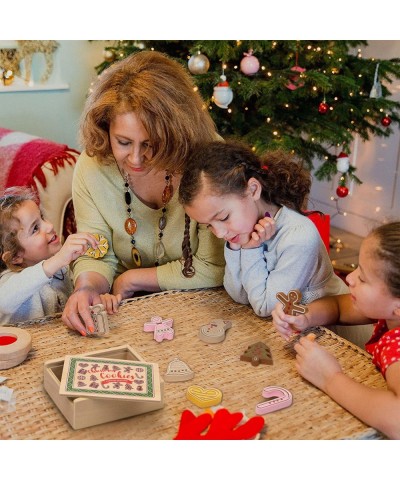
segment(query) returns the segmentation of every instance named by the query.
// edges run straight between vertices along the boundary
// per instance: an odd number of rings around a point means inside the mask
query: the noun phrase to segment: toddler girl
[[[325,295],[335,295],[348,292],[347,286],[334,272],[327,250],[314,224],[302,211],[311,186],[310,173],[283,152],[271,152],[261,159],[248,147],[236,142],[220,142],[216,141],[200,146],[192,156],[180,183],[179,198],[189,216],[199,223],[204,224],[218,237],[225,240],[224,252],[226,263],[224,279],[224,286],[229,295],[238,303],[251,304],[256,314],[263,317],[269,316],[276,302],[276,294],[281,291],[286,292],[292,289],[301,290],[303,302],[307,303]]]
[[[373,389],[357,382],[344,374],[337,360],[326,349],[304,336],[296,345],[296,367],[301,375],[362,421],[394,439],[400,439],[400,250],[400,221],[384,224],[374,230],[361,243],[358,268],[346,277],[350,290],[349,294],[332,297],[322,298],[309,305],[307,315],[291,316],[284,314],[282,305],[278,304],[272,312],[273,322],[277,330],[285,339],[289,339],[294,330],[301,331],[311,326],[320,325],[329,325],[337,322],[348,325],[376,324],[371,338],[366,344],[366,349],[372,356],[372,361],[387,381],[387,390]]]
[[[0,324],[9,323],[13,324],[53,314],[62,311],[66,301],[72,290],[72,284],[67,266],[79,256],[85,253],[89,245],[95,249],[98,243],[93,235],[85,233],[70,234],[62,246],[52,224],[44,219],[39,209],[36,196],[32,190],[22,187],[10,187],[0,198]],[[115,309],[120,299],[108,294],[101,298],[109,313]]]

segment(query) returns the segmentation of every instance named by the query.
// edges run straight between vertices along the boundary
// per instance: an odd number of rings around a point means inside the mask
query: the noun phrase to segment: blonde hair
[[[18,229],[18,220],[15,216],[16,212],[25,201],[31,200],[38,204],[38,200],[37,196],[33,190],[27,187],[11,187],[6,189],[0,199],[0,271],[8,269],[15,271],[19,271],[24,267],[15,265],[11,262],[18,254],[24,251],[17,237]]]
[[[158,170],[166,170],[177,173],[182,172],[188,158],[199,144],[217,139],[216,128],[191,77],[181,64],[162,53],[154,51],[141,51],[113,64],[101,74],[87,99],[80,123],[80,143],[89,156],[96,156],[99,162],[108,163],[114,159],[109,139],[109,124],[117,114],[134,112],[143,124],[153,148],[153,155],[148,165]]]

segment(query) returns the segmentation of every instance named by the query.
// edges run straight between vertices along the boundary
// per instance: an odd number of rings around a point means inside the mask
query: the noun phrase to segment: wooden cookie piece
[[[169,318],[165,319],[159,316],[152,316],[149,322],[145,323],[143,328],[145,332],[154,332],[153,338],[158,342],[162,342],[164,339],[171,340],[174,338],[174,329],[172,328],[173,324],[173,319]]]
[[[253,366],[257,366],[261,363],[271,365],[273,364],[272,355],[270,349],[267,345],[260,341],[253,344],[248,347],[244,353],[240,356],[240,360],[250,362]]]
[[[289,315],[304,314],[309,310],[305,305],[300,304],[301,299],[302,295],[300,291],[296,289],[297,290],[290,290],[287,295],[282,292],[278,292],[275,297],[282,303],[284,312]]]
[[[187,399],[196,405],[201,408],[205,408],[217,405],[222,401],[222,393],[219,389],[215,388],[204,388],[197,385],[193,385],[188,388],[186,394]]]
[[[97,248],[93,249],[95,248],[90,247],[86,250],[85,255],[87,255],[91,257],[96,259],[101,258],[107,253],[108,249],[108,242],[106,238],[103,235],[99,234],[93,234],[93,235],[99,243],[98,244]]]
[[[100,336],[105,335],[109,333],[109,328],[108,317],[107,313],[103,304],[97,304],[90,307],[91,315],[94,325],[95,329],[93,333],[87,332],[90,335],[96,335]]]
[[[178,382],[190,380],[194,377],[194,373],[188,365],[183,361],[178,358],[176,358],[170,362],[167,368],[167,371],[164,377],[165,381],[170,382]]]
[[[232,327],[232,322],[228,320],[217,319],[213,321],[208,324],[202,326],[199,331],[199,338],[203,341],[207,343],[217,343],[222,342],[225,338],[226,335],[225,331]]]

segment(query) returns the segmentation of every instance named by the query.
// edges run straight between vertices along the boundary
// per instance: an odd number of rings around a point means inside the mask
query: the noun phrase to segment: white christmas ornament
[[[218,107],[226,109],[233,100],[233,94],[232,90],[229,86],[229,84],[226,80],[226,75],[221,75],[220,77],[222,81],[217,84],[214,88],[213,96],[214,102]]]
[[[203,74],[207,72],[210,66],[210,63],[208,57],[203,54],[199,53],[191,56],[188,62],[188,66],[189,70],[192,74]]]
[[[374,81],[369,97],[372,98],[378,98],[382,97],[382,88],[381,84],[378,79],[378,76],[379,62],[376,67],[374,79]]]
[[[337,159],[336,164],[337,162],[337,171],[341,173],[346,173],[349,169],[349,158],[347,154],[343,152],[342,152],[338,155]]]

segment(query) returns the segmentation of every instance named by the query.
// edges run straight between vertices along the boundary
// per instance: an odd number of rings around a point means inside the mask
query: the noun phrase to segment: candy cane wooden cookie
[[[91,257],[96,259],[101,258],[107,253],[108,249],[108,242],[106,238],[102,235],[100,234],[93,234],[93,235],[99,243],[97,247],[95,248],[90,247],[86,250],[85,255],[87,255]]]

